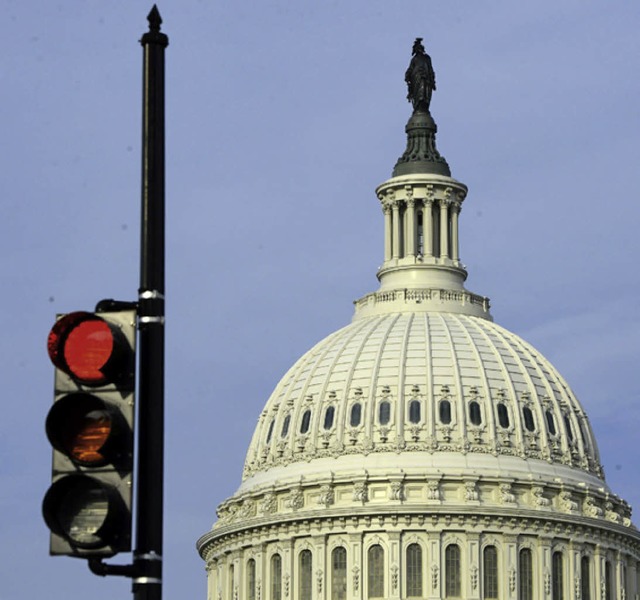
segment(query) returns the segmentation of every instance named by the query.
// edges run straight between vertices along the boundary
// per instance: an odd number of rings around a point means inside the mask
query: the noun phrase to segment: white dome
[[[529,344],[491,321],[488,299],[464,288],[467,272],[459,257],[458,219],[468,188],[449,176],[448,164],[435,148],[436,126],[428,111],[428,97],[422,95],[407,126],[407,149],[394,168],[394,176],[375,189],[384,214],[384,260],[378,272],[380,289],[356,301],[353,322],[319,342],[293,365],[276,387],[260,416],[247,455],[240,489],[219,506],[214,527],[197,542],[207,568],[210,600],[327,600],[480,598],[632,598],[640,591],[640,535],[631,522],[631,508],[606,486],[594,437],[583,409],[557,370]],[[409,71],[419,79],[432,69],[418,37]]]
[[[299,359],[278,384],[260,417],[246,458],[243,489],[302,475],[311,479],[314,473],[339,472],[343,463],[352,465],[354,455],[365,469],[381,465],[379,454],[392,453],[391,461],[397,469],[422,467],[435,472],[451,462],[451,453],[462,453],[467,465],[502,470],[497,457],[513,457],[510,469],[529,474],[532,462],[542,461],[582,471],[571,478],[584,479],[584,470],[596,477],[602,475],[596,444],[585,414],[566,382],[546,359],[522,339],[486,319],[454,313],[415,312],[383,314],[358,320],[324,339]]]

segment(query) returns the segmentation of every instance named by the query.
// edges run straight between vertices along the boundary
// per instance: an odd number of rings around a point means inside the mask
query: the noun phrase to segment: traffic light
[[[90,558],[110,556],[131,550],[131,505],[132,493],[136,310],[121,310],[116,312],[75,312],[60,316],[48,336],[48,353],[55,367],[55,390],[54,403],[46,419],[46,434],[53,448],[52,484],[43,501],[44,519],[51,531],[50,554]]]

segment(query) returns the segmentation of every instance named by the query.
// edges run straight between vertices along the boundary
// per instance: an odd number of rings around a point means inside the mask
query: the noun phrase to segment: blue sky
[[[640,98],[640,4],[631,2],[439,2],[431,1],[253,2],[170,0],[159,5],[170,42],[167,52],[167,305],[165,598],[206,598],[205,571],[193,544],[212,524],[217,504],[235,490],[255,421],[278,379],[306,349],[351,319],[351,301],[376,288],[375,272],[382,258],[382,216],[373,188],[387,178],[404,147],[404,125],[410,113],[403,80],[414,37],[423,36],[436,71],[438,88],[430,107],[439,127],[438,146],[456,177],[470,187],[461,216],[461,257],[469,269],[468,289],[492,298],[494,319],[540,349],[568,380],[592,419],[610,487],[640,508],[638,425],[640,334],[638,262]],[[0,424],[0,600],[91,598],[101,600],[130,593],[127,579],[91,576],[83,561],[48,557],[48,533],[39,512],[50,477],[50,448],[43,431],[52,396],[53,369],[45,353],[45,339],[57,313],[90,308],[101,298],[135,299],[138,285],[139,237],[141,51],[139,43],[151,4],[137,0],[33,2],[3,0],[0,26],[1,158],[0,280],[4,290],[0,315],[5,417]]]

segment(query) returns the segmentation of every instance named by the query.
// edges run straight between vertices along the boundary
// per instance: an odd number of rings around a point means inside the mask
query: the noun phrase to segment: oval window
[[[574,438],[570,420],[568,415],[564,415],[564,421],[568,437],[571,442]]]
[[[446,425],[451,422],[451,406],[449,400],[441,400],[439,406],[439,410],[440,422]]]
[[[589,445],[586,433],[583,424],[579,419],[578,422],[578,426],[583,443],[585,450],[589,450]]]
[[[268,431],[266,440],[266,444],[269,444],[271,440],[275,423],[275,419],[272,419],[271,423],[270,423]]]
[[[309,430],[311,414],[311,410],[306,410],[303,415],[302,418],[300,428],[300,433],[302,434],[306,434]]]
[[[510,423],[509,422],[509,416],[507,408],[503,403],[499,403],[497,406],[498,418],[500,426],[504,428],[508,428]]]
[[[359,426],[361,421],[361,417],[362,407],[360,403],[354,403],[351,408],[350,419],[350,424],[353,428]]]
[[[469,405],[469,416],[470,420],[473,425],[480,425],[482,421],[481,414],[480,406],[478,402],[472,401]]]
[[[409,421],[415,424],[419,423],[421,419],[421,406],[420,401],[416,400],[412,400],[409,405]]]
[[[535,431],[535,425],[533,415],[531,409],[525,405],[523,408],[523,414],[525,426],[528,431],[533,432]]]
[[[556,431],[555,422],[553,415],[548,409],[545,413],[548,429],[551,435],[556,435]]]
[[[379,421],[380,425],[385,425],[389,423],[390,419],[390,403],[387,401],[382,401],[379,406]]]
[[[333,406],[329,406],[325,411],[324,422],[323,426],[326,431],[332,428],[334,419],[335,409]]]
[[[287,436],[289,429],[290,422],[291,416],[287,415],[284,420],[283,423],[281,433],[281,437],[283,438]]]

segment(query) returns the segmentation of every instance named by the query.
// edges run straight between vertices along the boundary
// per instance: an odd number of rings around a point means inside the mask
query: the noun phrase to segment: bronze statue
[[[412,58],[409,66],[405,74],[405,80],[408,86],[407,100],[413,104],[414,112],[429,112],[429,109],[432,93],[436,89],[435,76],[430,57],[425,51],[422,41],[423,38],[416,38],[412,51]]]

